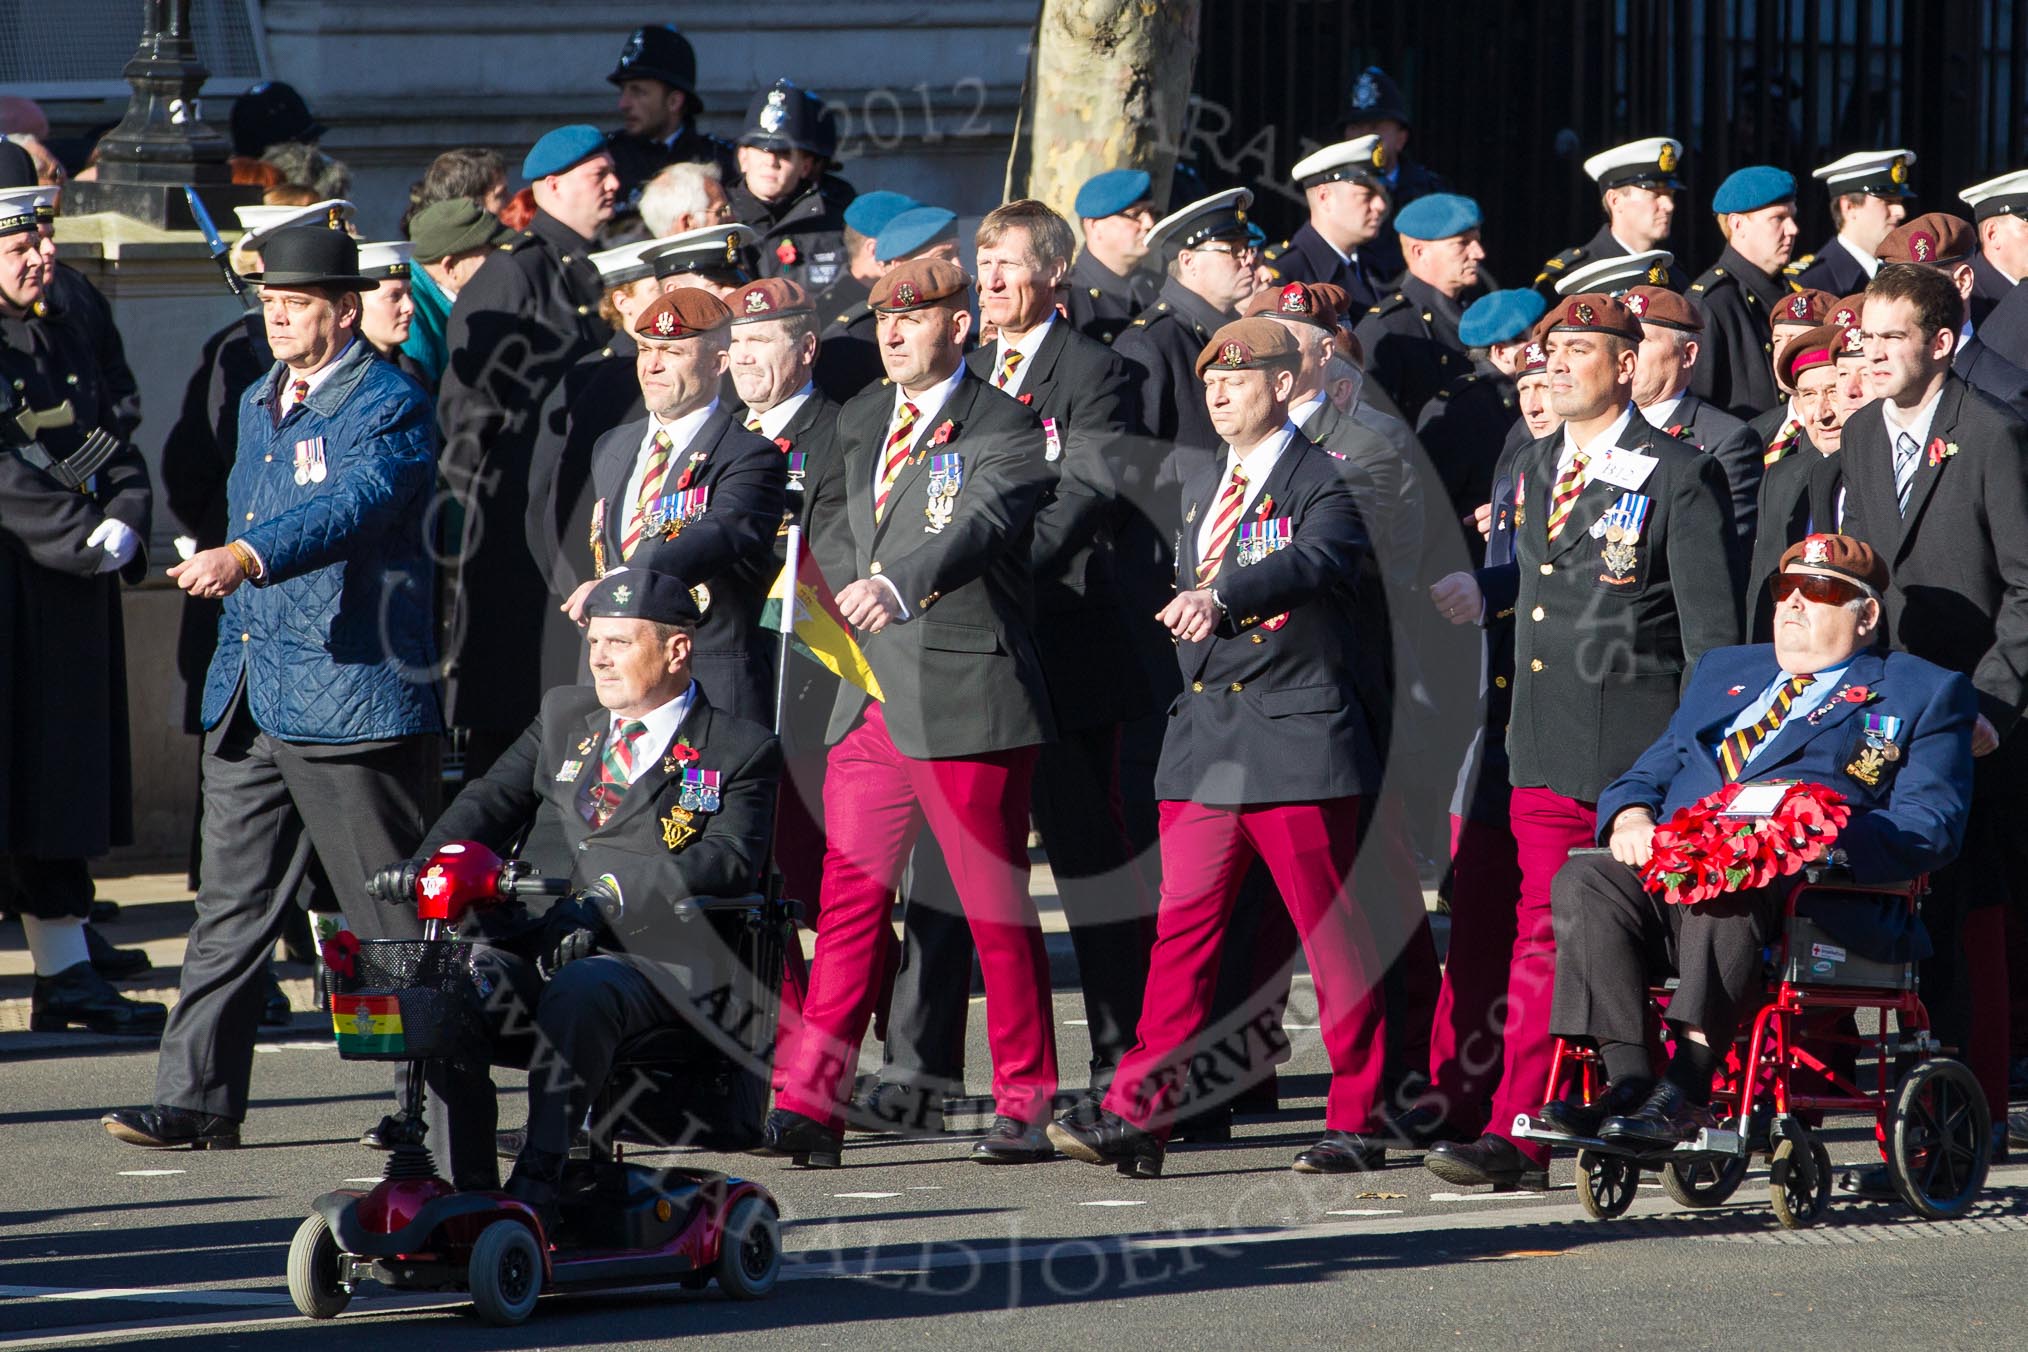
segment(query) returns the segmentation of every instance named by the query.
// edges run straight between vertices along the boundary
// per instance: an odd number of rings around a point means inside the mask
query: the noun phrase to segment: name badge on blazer
[[[1589,469],[1590,479],[1604,482],[1623,489],[1636,490],[1642,487],[1659,464],[1658,458],[1623,448],[1615,447],[1607,450]]]

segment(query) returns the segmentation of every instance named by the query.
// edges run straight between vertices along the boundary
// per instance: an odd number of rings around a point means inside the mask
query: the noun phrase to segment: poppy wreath
[[[349,930],[341,930],[322,941],[319,946],[325,967],[337,977],[349,980],[356,975],[360,943],[356,934]]]
[[[1818,784],[1794,784],[1775,811],[1762,817],[1726,817],[1724,812],[1743,786],[1734,782],[1679,810],[1655,829],[1651,857],[1640,873],[1644,887],[1672,904],[1691,905],[1734,892],[1764,887],[1778,878],[1794,875],[1829,852],[1851,815],[1843,795]]]

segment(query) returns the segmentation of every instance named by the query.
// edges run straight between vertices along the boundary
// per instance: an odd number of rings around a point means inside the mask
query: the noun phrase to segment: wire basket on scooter
[[[361,940],[351,973],[334,972],[336,987],[331,1002],[335,1038],[341,1058],[364,1060],[464,1059],[486,1044],[481,993],[473,965],[473,945],[455,939]]]

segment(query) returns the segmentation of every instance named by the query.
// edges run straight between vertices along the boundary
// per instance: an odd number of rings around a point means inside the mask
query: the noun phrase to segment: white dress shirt
[[[967,374],[967,368],[961,360],[952,374],[947,380],[916,395],[908,395],[898,384],[895,389],[894,403],[879,446],[873,458],[872,473],[874,494],[878,497],[882,474],[887,456],[885,443],[899,425],[903,403],[913,404],[918,412],[907,445],[913,450],[925,437],[933,433],[938,415]]]
[[[1926,446],[1931,426],[1940,401],[1941,387],[1936,395],[1916,411],[1905,425],[1896,418],[1896,407],[1891,399],[1881,399],[1880,405],[1890,447],[1890,472],[1892,468],[1892,453],[1901,433],[1905,432],[1912,436],[1919,449]]]
[[[1321,391],[1308,399],[1290,407],[1288,414],[1289,422],[1299,429],[1306,429],[1308,423],[1320,410],[1324,401],[1324,396]]]
[[[307,375],[303,375],[284,365],[278,376],[277,404],[284,416],[298,402],[293,398],[292,387],[298,380],[307,382],[308,388],[305,392],[305,399],[327,381],[340,363],[349,353],[352,343],[359,340],[354,338],[318,370]]]
[[[991,377],[988,382],[1012,397],[1018,396],[1037,352],[1055,320],[1055,312],[1053,308],[1042,322],[1026,333],[1017,341],[1010,344],[1004,334],[997,340]],[[1010,347],[1021,353],[1023,360],[1003,387],[996,383]]]
[[[1283,426],[1249,451],[1242,463],[1238,450],[1228,447],[1222,472],[1214,489],[1209,508],[1199,522],[1196,540],[1196,562],[1202,562],[1212,543],[1212,533],[1218,513],[1218,504],[1235,468],[1242,466],[1247,481],[1241,509],[1242,519],[1258,497],[1279,460],[1287,449],[1296,433],[1294,425],[1286,422]]]
[[[1861,249],[1840,233],[1836,238],[1836,243],[1844,248],[1860,265],[1866,277],[1870,280],[1877,274],[1881,262],[1871,252]]]
[[[1684,398],[1684,394],[1680,392],[1676,396],[1639,409],[1645,420],[1654,427],[1666,429]]]
[[[757,415],[760,434],[772,439],[780,436],[783,430],[794,418],[802,406],[814,394],[814,382],[807,382],[800,390],[768,410]]]
[[[1587,465],[1582,484],[1588,487],[1592,468],[1607,451],[1617,446],[1620,438],[1630,423],[1634,408],[1630,403],[1613,423],[1590,442],[1581,447],[1576,443],[1571,424],[1566,421],[1562,426],[1562,443],[1552,483],[1560,480],[1581,449],[1587,456]],[[1545,519],[1548,504],[1544,503]]]
[[[625,515],[621,538],[628,533],[643,484],[656,432],[666,432],[673,447],[661,486],[668,491],[680,474],[680,462],[685,458],[692,442],[708,418],[718,409],[719,401],[714,397],[708,405],[666,423],[651,413],[626,485],[626,491],[621,503]]]
[[[646,731],[635,744],[634,779],[640,779],[654,760],[659,759],[669,748],[694,702],[697,686],[693,679],[680,695],[637,719],[646,725]],[[614,745],[620,738],[620,725],[633,720],[609,712],[606,746]]]

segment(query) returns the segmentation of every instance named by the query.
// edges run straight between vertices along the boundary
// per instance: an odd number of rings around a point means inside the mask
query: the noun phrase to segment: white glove
[[[104,548],[105,557],[95,571],[100,574],[120,571],[134,556],[140,543],[138,535],[123,522],[110,517],[103,520],[89,535],[86,542],[87,548],[96,546]]]

